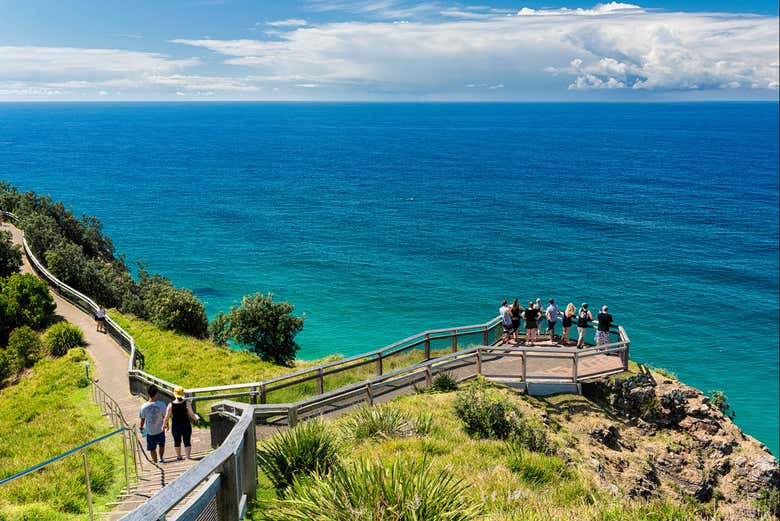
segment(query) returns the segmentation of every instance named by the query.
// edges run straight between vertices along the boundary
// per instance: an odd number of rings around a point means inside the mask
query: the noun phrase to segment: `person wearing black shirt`
[[[536,340],[537,327],[537,321],[541,312],[533,306],[535,306],[534,302],[529,302],[528,308],[522,313],[526,323],[526,345],[532,346],[534,341]]]
[[[598,324],[596,337],[597,345],[604,345],[610,343],[610,329],[612,325],[613,319],[612,315],[608,311],[608,306],[604,305],[597,317]]]

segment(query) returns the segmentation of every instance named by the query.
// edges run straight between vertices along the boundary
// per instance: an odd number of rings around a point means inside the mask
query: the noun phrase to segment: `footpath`
[[[138,413],[144,399],[130,394],[127,371],[129,355],[106,334],[97,332],[93,318],[55,293],[50,290],[56,304],[56,314],[63,319],[79,327],[84,333],[85,347],[93,362],[90,368],[91,376],[106,393],[117,402],[127,422],[131,425],[138,423]],[[108,515],[108,519],[118,519],[145,501],[161,489],[160,471],[142,458],[139,480],[123,497],[119,498],[114,508]],[[170,483],[210,451],[210,434],[208,429],[193,429],[193,460],[176,461],[172,438],[168,435],[166,440],[165,463],[160,465],[165,475],[165,484]],[[21,230],[4,221],[0,229],[11,232],[15,244],[22,245],[22,235]],[[26,255],[23,255],[23,263],[22,272],[36,275]]]

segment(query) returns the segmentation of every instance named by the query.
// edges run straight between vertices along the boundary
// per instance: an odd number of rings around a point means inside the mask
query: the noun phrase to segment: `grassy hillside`
[[[281,366],[263,360],[251,353],[224,348],[208,341],[160,329],[148,322],[129,314],[124,314],[116,310],[110,310],[110,317],[134,338],[137,348],[141,350],[145,358],[145,371],[158,377],[186,387],[199,387],[257,381],[288,373],[313,364],[313,362],[296,362],[294,367]]]
[[[133,336],[137,347],[143,353],[145,361],[145,371],[165,380],[187,387],[202,387],[260,381],[323,363],[340,359],[341,355],[334,355],[320,360],[306,361],[298,360],[291,368],[264,361],[252,353],[225,348],[208,341],[160,329],[148,322],[131,315],[111,310],[110,315],[120,326]],[[376,365],[372,364],[350,369],[334,375],[327,375],[324,380],[325,391],[376,376]],[[315,379],[307,382],[269,393],[268,401],[272,403],[286,403],[317,394],[317,384]],[[385,373],[423,360],[423,351],[417,350],[385,361],[384,368]],[[449,350],[434,351],[431,355],[443,354]]]
[[[92,404],[83,364],[87,358],[84,349],[75,348],[62,358],[41,360],[31,369],[25,373],[18,384],[0,390],[0,478],[6,477],[110,431],[112,428],[97,406]],[[83,520],[88,516],[82,457],[77,453],[50,466],[0,487],[0,521],[28,520]],[[117,437],[102,442],[89,449],[90,477],[93,489],[96,511],[104,511],[106,502],[114,500],[123,483],[121,438]]]
[[[387,406],[394,413],[382,415],[362,410],[326,423],[325,427],[335,439],[339,447],[338,466],[349,469],[345,475],[337,473],[323,479],[313,479],[308,475],[279,496],[267,474],[261,473],[258,495],[259,504],[253,515],[255,520],[310,519],[371,519],[375,521],[417,519],[409,511],[410,500],[417,510],[428,512],[426,519],[477,519],[493,521],[526,520],[639,520],[654,521],[695,519],[701,508],[664,500],[628,501],[621,493],[611,493],[597,482],[597,475],[578,453],[573,435],[547,415],[553,403],[514,394],[505,390],[490,388],[486,391],[490,408],[499,402],[515,408],[530,432],[543,431],[548,447],[526,434],[523,441],[510,442],[502,439],[481,439],[467,433],[463,421],[455,414],[456,392],[401,397]],[[451,498],[448,515],[430,513],[441,507],[448,493]],[[370,477],[373,484],[364,487],[359,479],[349,481],[349,474]],[[559,396],[555,402],[580,402],[581,396]],[[448,492],[431,488],[442,482],[457,485]],[[425,471],[429,482],[415,485],[415,476]],[[271,449],[267,442],[259,442],[260,454]],[[298,442],[310,453],[318,452],[311,445]],[[406,475],[404,468],[415,469]],[[374,469],[366,473],[366,466]]]

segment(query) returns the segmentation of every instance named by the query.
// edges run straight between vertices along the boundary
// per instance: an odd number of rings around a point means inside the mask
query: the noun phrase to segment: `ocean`
[[[780,455],[778,420],[778,103],[603,104],[380,104],[254,103],[0,104],[0,178],[63,201],[76,212],[98,215],[120,253],[192,290],[205,302],[210,317],[252,292],[271,292],[306,315],[299,358],[311,359],[334,353],[349,355],[372,350],[425,329],[483,322],[496,315],[501,299],[555,299],[558,304],[589,302],[592,310],[604,304],[632,338],[632,359],[670,370],[691,386],[726,392],[740,426]]]

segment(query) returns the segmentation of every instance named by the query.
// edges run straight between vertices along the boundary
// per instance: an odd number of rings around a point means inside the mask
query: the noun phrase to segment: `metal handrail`
[[[126,431],[129,429],[122,427],[117,429],[69,450],[54,457],[50,458],[43,462],[37,464],[22,471],[16,473],[8,477],[0,479],[0,486],[35,471],[45,467],[70,455],[106,439]]]

